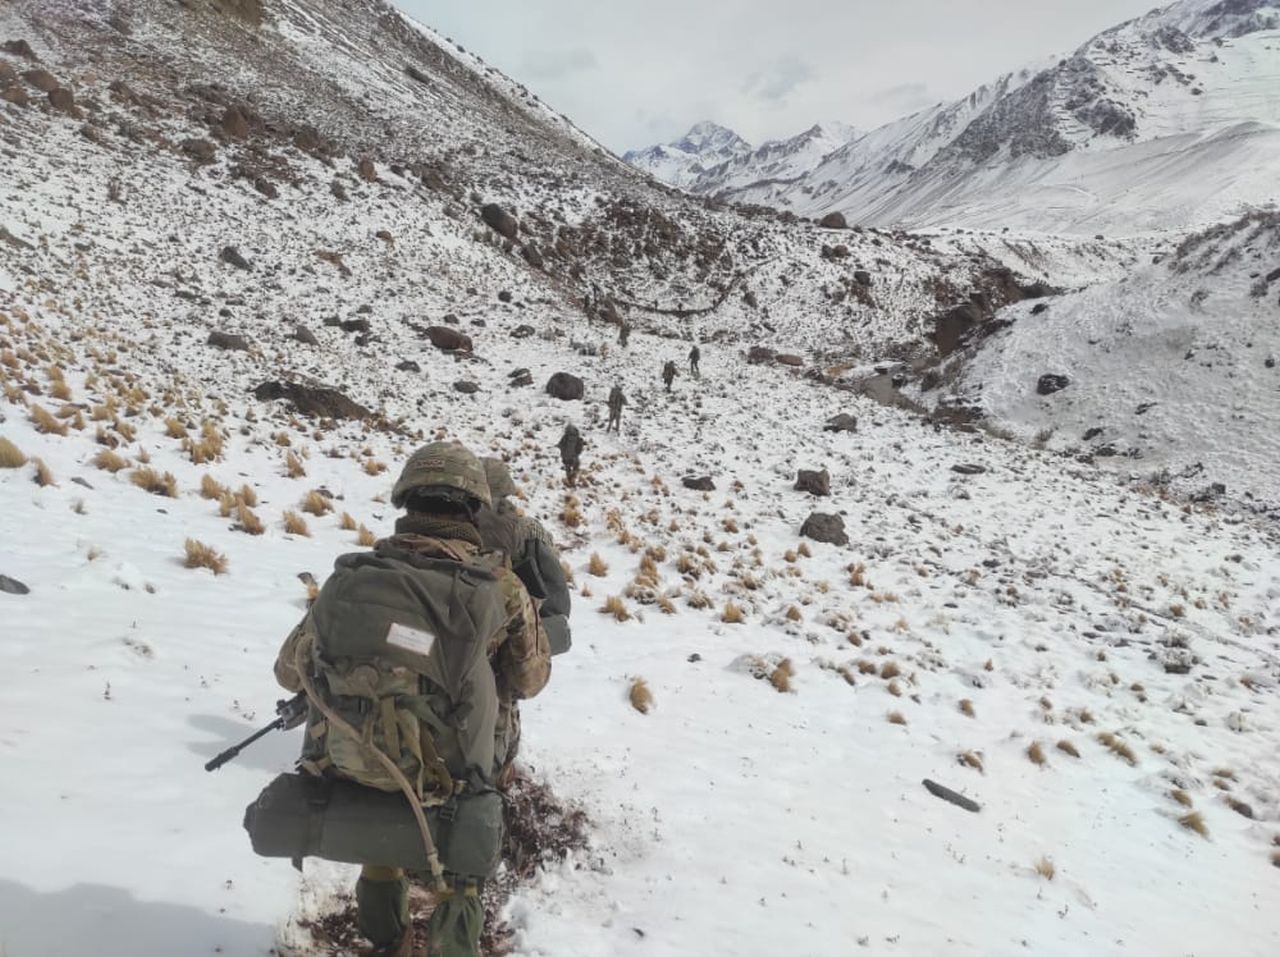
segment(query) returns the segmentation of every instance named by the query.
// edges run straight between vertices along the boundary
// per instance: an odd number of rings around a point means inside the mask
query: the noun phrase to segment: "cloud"
[[[542,50],[530,52],[524,59],[522,74],[532,80],[560,80],[575,74],[598,69],[599,63],[593,52],[585,48],[577,48],[569,50]]]
[[[801,85],[815,77],[813,68],[794,54],[788,54],[774,61],[763,69],[748,76],[741,89],[742,93],[769,104],[780,104]]]
[[[919,82],[909,82],[876,91],[863,99],[891,107],[896,110],[909,111],[933,104],[938,99],[931,94],[927,84]]]

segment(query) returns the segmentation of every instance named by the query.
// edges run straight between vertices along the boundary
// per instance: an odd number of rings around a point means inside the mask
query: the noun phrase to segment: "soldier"
[[[699,346],[695,343],[692,347],[688,356],[690,365],[691,374],[696,378],[700,378],[700,371],[699,367],[700,357],[700,351]]]
[[[672,384],[678,373],[676,363],[672,360],[668,360],[663,367],[662,377],[667,393],[671,391]]]
[[[620,385],[615,384],[612,388],[608,400],[609,416],[605,432],[611,431],[620,432],[620,421],[623,407],[628,403]]]
[[[586,444],[575,425],[567,424],[558,445],[567,483],[571,487],[576,486],[580,466],[580,456]]]
[[[306,617],[286,640],[275,665],[276,680],[289,691],[306,690],[312,706],[300,767],[312,774],[387,790],[370,777],[376,753],[394,750],[401,766],[417,767],[418,788],[426,795],[424,780],[447,789],[458,804],[471,800],[477,809],[499,780],[518,736],[517,700],[538,694],[550,678],[548,639],[525,587],[499,556],[484,554],[476,522],[479,509],[492,501],[482,464],[461,444],[439,442],[423,447],[409,459],[393,491],[392,504],[408,512],[396,522],[395,535],[374,545],[374,551],[340,558],[330,583],[341,578],[342,586],[329,595],[329,584]],[[505,713],[507,724],[497,722],[492,738],[475,736],[478,722],[465,742],[459,730],[421,720],[412,736],[404,730],[418,712],[399,710],[405,694],[381,698],[369,709],[345,710],[360,702],[351,678],[318,648],[317,641],[353,642],[366,621],[385,622],[388,599],[422,603],[421,620],[439,619],[439,607],[448,609],[449,626],[438,635],[395,624],[375,646],[418,649],[428,663],[435,642],[457,649],[459,636],[486,657],[493,679],[466,684],[467,710],[479,722]],[[479,893],[486,874],[464,875],[448,870],[460,849],[483,847],[496,863],[498,848],[491,835],[501,830],[500,801],[495,811],[457,815],[469,825],[451,825],[438,901],[427,926],[429,957],[478,957],[485,910]],[[356,886],[357,922],[375,957],[411,957],[415,952],[405,870],[366,862]],[[366,659],[364,680],[390,680],[406,670],[401,658],[390,663],[377,656]],[[332,718],[367,722],[367,739],[341,735]],[[342,613],[341,635],[327,638],[335,608]],[[463,628],[484,621],[485,633],[466,635]],[[359,612],[362,587],[369,596],[367,612]],[[413,688],[430,687],[430,678],[414,678]],[[394,621],[416,614],[405,604]],[[469,602],[500,602],[499,608],[474,606]],[[467,597],[462,582],[480,582]],[[454,762],[440,770],[442,752]],[[441,572],[454,564],[468,571]],[[396,586],[410,579],[414,587]]]
[[[624,321],[620,325],[618,342],[620,347],[627,347],[629,341],[629,337],[631,333],[631,328],[629,324]]]

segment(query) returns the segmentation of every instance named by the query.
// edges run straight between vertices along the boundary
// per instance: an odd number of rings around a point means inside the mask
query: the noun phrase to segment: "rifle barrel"
[[[278,718],[270,724],[256,731],[247,738],[222,752],[205,764],[204,769],[208,772],[215,771],[236,757],[241,751],[267,734],[283,727],[283,718]]]

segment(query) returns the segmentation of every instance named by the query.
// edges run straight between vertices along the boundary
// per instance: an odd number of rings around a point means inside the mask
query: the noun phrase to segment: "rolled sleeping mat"
[[[376,865],[426,871],[429,865],[416,819],[403,794],[385,792],[352,782],[317,777],[302,773],[287,773],[277,776],[245,810],[244,825],[255,851],[259,856],[297,860],[308,856],[341,863]],[[502,795],[492,791],[460,796],[448,820],[438,807],[426,809],[427,822],[445,870],[462,877],[489,878],[499,861],[503,831]]]
[[[569,651],[571,647],[571,633],[567,617],[563,615],[549,615],[541,617],[541,621],[547,634],[551,655],[556,656]]]

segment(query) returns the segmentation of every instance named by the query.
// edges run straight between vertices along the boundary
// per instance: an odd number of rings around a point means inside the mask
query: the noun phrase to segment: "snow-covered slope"
[[[684,137],[673,142],[626,152],[623,156],[624,161],[664,182],[683,188],[691,187],[706,171],[752,154],[753,148],[734,131],[710,122],[701,122],[694,125]]]

